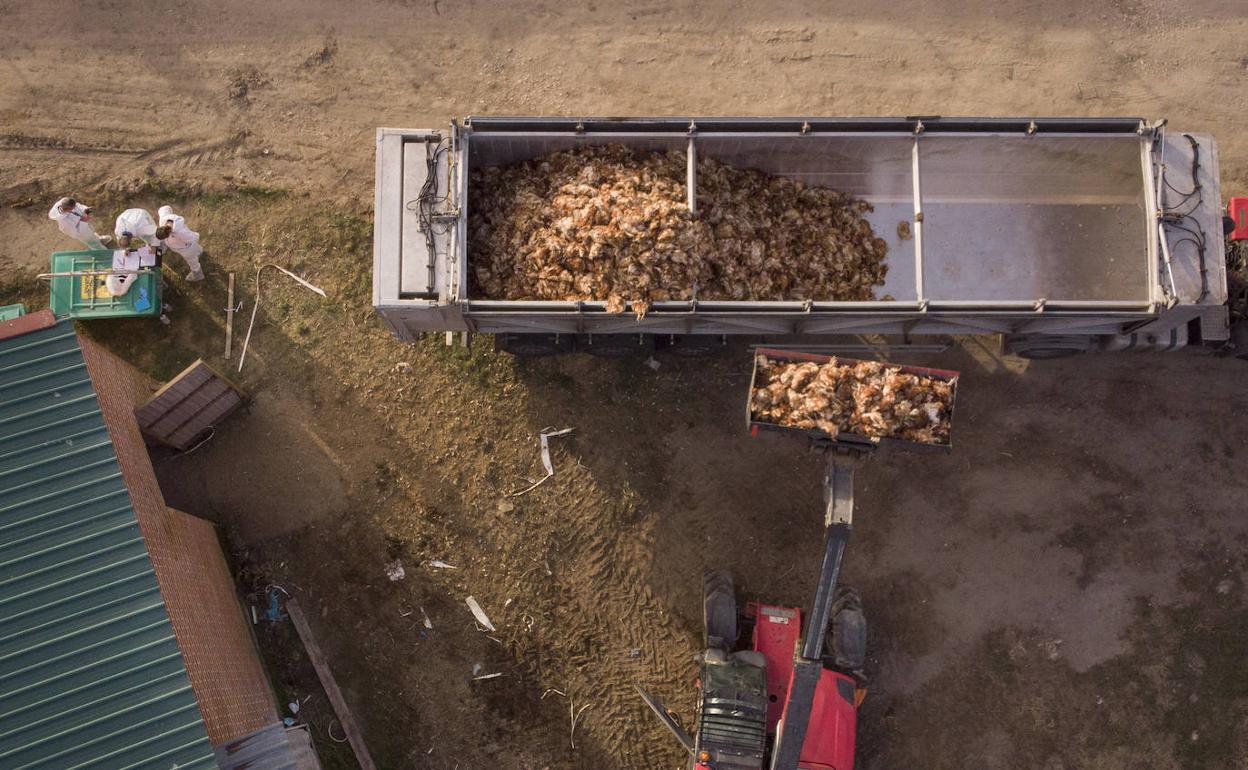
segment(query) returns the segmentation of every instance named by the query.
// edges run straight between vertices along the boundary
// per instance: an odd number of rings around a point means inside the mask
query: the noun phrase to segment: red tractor
[[[812,611],[805,615],[797,608],[749,602],[739,616],[731,576],[724,570],[707,571],[704,584],[704,625],[706,650],[701,656],[695,737],[690,735],[673,714],[642,688],[637,691],[691,755],[691,770],[852,770],[855,748],[857,708],[865,694],[861,672],[865,661],[867,625],[859,598],[854,591],[835,587],[851,526],[853,464],[834,454],[825,479],[825,550]]]

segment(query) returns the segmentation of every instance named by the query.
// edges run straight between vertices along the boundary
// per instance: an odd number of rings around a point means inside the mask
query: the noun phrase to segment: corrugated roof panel
[[[216,768],[213,753],[160,592],[72,326],[64,323],[0,342],[0,619],[0,767],[69,770],[73,768]]]

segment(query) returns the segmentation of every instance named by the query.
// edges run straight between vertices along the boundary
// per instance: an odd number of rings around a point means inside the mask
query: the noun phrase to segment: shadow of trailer
[[[1191,344],[1218,344],[1228,339],[1227,287],[1216,144],[1212,136],[1175,133],[1137,118],[1075,119],[903,118],[625,118],[579,119],[473,117],[446,130],[377,130],[373,304],[395,337],[408,341],[425,332],[493,333],[501,349],[530,355],[582,350],[608,356],[642,353],[660,344],[691,355],[706,354],[738,335],[762,344],[837,349],[868,334],[907,345],[927,345],[953,334],[1000,335],[1006,352],[1040,359],[1093,350],[1176,349]],[[640,150],[684,153],[696,204],[696,158],[707,158],[846,192],[872,204],[871,227],[887,244],[887,279],[874,301],[655,301],[644,317],[606,311],[606,301],[527,301],[475,295],[469,277],[473,259],[467,227],[472,169],[523,162],[562,149],[618,143]]]

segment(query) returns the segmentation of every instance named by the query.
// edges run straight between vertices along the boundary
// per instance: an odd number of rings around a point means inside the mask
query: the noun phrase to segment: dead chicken
[[[848,195],[756,171],[732,168],[710,158],[699,159],[699,218],[693,218],[686,207],[684,154],[638,152],[619,145],[587,146],[508,166],[474,169],[469,187],[469,226],[472,292],[479,297],[519,300],[601,300],[613,314],[630,309],[641,317],[654,302],[673,300],[870,300],[885,277],[886,242],[876,237],[864,215],[871,206]]]
[[[826,363],[774,361],[760,354],[757,359],[758,376],[750,400],[751,415],[755,420],[805,429],[817,428],[835,438],[841,431],[873,438],[891,437],[924,443],[948,444],[955,382],[909,372],[877,362],[839,362],[835,358]]]

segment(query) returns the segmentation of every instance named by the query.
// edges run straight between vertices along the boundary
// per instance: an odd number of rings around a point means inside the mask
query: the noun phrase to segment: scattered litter
[[[631,659],[636,659],[641,657],[642,651],[638,648],[634,648],[629,651],[628,656]]]
[[[521,618],[522,623],[524,623],[526,630],[531,631],[535,623],[535,618],[527,612],[526,613],[522,613]]]
[[[514,599],[510,597],[504,602],[504,610],[508,607],[513,603]]]
[[[267,263],[258,268],[256,274],[256,290],[251,317],[248,328],[240,354],[240,359],[237,370],[241,372],[244,364],[249,343],[252,333],[261,298],[260,287],[260,280],[263,270],[268,267],[273,267],[286,274],[308,289],[323,297],[327,296],[325,292],[287,269],[272,263]]]
[[[433,560],[429,562],[428,561],[428,565],[435,568],[444,569],[457,569],[457,567],[441,560]]]
[[[487,680],[501,677],[504,674],[501,672],[494,673],[488,674],[472,677],[473,681]]]
[[[433,630],[433,625],[428,615],[422,606],[420,609],[423,617],[423,621],[424,627],[428,630]]]
[[[550,458],[549,447],[549,438],[569,435],[574,429],[568,428],[559,430],[549,427],[540,433],[539,437],[542,463],[546,471],[546,475],[526,488],[508,496],[515,497],[523,495],[539,486],[554,475],[554,469]]]
[[[293,701],[287,704],[289,710],[293,714],[297,714],[300,709],[300,705],[298,701]]]
[[[483,664],[479,662],[473,664],[472,669],[472,676],[475,678],[480,672],[483,668]]]
[[[405,571],[400,560],[396,560],[386,565],[385,570],[388,579],[392,582],[396,582],[405,578]]]
[[[339,743],[343,743],[347,742],[347,738],[345,736],[340,739],[333,734],[332,728],[334,724],[338,724],[338,720],[335,719],[327,726],[326,731],[328,735],[334,742]]]
[[[550,688],[544,691],[540,699],[544,699],[551,694],[555,694],[569,699],[570,731],[570,738],[571,748],[576,749],[575,744],[574,735],[577,724],[580,717],[586,709],[593,705],[592,703],[585,703],[577,710],[574,700],[561,690]]]
[[[289,597],[289,593],[279,586],[269,586],[267,590],[269,604],[264,614],[264,619],[273,622],[283,621],[286,617],[279,603],[278,591],[281,591]]]
[[[288,716],[283,718],[282,722],[283,722],[284,726],[288,727],[292,727],[295,723],[294,718]]]
[[[574,738],[575,730],[578,720],[583,712],[593,704],[587,703],[583,705],[578,709],[574,710],[574,702],[569,698],[571,724],[570,731],[570,743],[572,749],[576,749]]]
[[[479,624],[492,633],[497,630],[473,596],[467,596],[466,601],[467,605]]]
[[[393,368],[393,372],[398,373],[410,371],[413,365],[409,362],[403,361],[395,364]]]
[[[660,362],[652,356],[645,361],[646,366],[650,368],[655,371],[659,370],[661,366]]]
[[[400,616],[403,617],[408,617],[412,615],[414,613],[411,611],[408,611],[404,612],[400,612]]]

